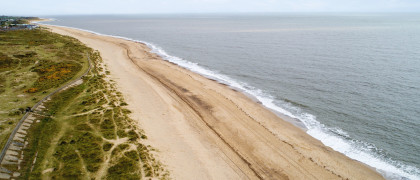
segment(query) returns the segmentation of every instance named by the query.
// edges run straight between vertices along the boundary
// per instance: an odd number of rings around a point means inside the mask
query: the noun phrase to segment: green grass
[[[129,115],[129,110],[119,105],[124,101],[120,93],[115,93],[114,85],[104,80],[105,69],[100,75],[98,66],[102,63],[99,54],[91,52],[91,58],[94,63],[94,67],[81,85],[70,88],[53,96],[52,100],[47,103],[45,113],[52,117],[32,126],[29,130],[29,134],[45,133],[39,136],[30,136],[28,147],[25,151],[25,159],[21,171],[25,179],[35,179],[40,178],[51,179],[89,179],[94,178],[117,179],[136,179],[153,177],[161,179],[168,179],[168,173],[154,157],[152,148],[143,144],[143,141],[146,137],[142,130],[137,129]],[[34,154],[38,155],[35,163],[33,164]],[[46,173],[48,169],[52,171]]]
[[[50,92],[80,75],[88,68],[87,59],[87,52],[91,50],[73,38],[52,33],[46,30],[38,29],[33,30],[21,30],[0,32],[0,98],[2,103],[0,103],[0,147],[4,146],[11,132],[23,115],[25,107],[31,107]]]
[[[21,179],[28,179],[130,179],[151,178],[168,179],[168,173],[154,157],[152,148],[142,143],[147,137],[137,126],[129,116],[131,112],[125,108],[127,104],[122,97],[122,94],[115,89],[115,85],[103,79],[111,73],[103,68],[101,56],[73,38],[52,33],[46,30],[37,29],[31,31],[27,30],[0,32],[0,94],[1,103],[0,110],[0,145],[4,145],[10,133],[23,114],[23,110],[27,107],[31,107],[50,92],[81,75],[88,68],[87,57],[89,54],[94,66],[82,84],[65,90],[54,95],[51,100],[43,104],[47,108],[40,112],[43,116],[37,116],[38,123],[34,123],[28,131],[27,140],[28,144],[24,150],[24,158],[19,168],[15,165],[7,168],[21,172]]]

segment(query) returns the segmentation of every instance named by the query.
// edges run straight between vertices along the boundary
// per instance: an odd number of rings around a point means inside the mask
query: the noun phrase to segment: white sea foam
[[[145,44],[150,48],[152,53],[156,53],[165,60],[176,64],[180,66],[202,75],[208,78],[216,80],[253,96],[258,100],[266,107],[275,111],[283,114],[292,118],[300,120],[307,128],[307,133],[313,137],[321,141],[324,145],[328,146],[337,151],[342,153],[351,158],[359,161],[373,167],[387,179],[405,179],[420,180],[420,169],[393,160],[381,154],[375,153],[379,151],[375,145],[353,139],[344,131],[339,128],[328,127],[316,120],[314,115],[303,112],[297,107],[290,107],[290,104],[284,103],[276,103],[274,97],[257,88],[251,86],[243,82],[237,81],[227,76],[205,68],[193,62],[188,61],[178,57],[170,55],[157,45],[150,43],[129,38],[103,34],[88,30],[70,27],[66,27],[89,32],[95,34],[123,39]],[[294,113],[286,109],[295,109]],[[52,25],[56,27],[60,25]]]
[[[340,129],[327,127],[316,120],[316,116],[306,113],[294,114],[281,107],[275,103],[274,98],[270,95],[265,93],[261,90],[248,85],[245,83],[234,80],[227,76],[204,68],[195,63],[183,59],[178,57],[169,55],[161,48],[153,44],[145,42],[142,42],[151,48],[153,53],[160,55],[164,59],[179,65],[192,71],[203,75],[207,77],[241,90],[254,96],[266,107],[273,110],[295,119],[298,119],[303,122],[307,129],[307,133],[320,141],[327,146],[332,148],[337,151],[342,153],[351,158],[362,162],[377,169],[382,175],[388,179],[419,179],[420,171],[416,167],[408,166],[390,159],[385,159],[379,155],[375,154],[373,150],[377,149],[374,145],[352,139],[347,133]],[[292,107],[297,109],[297,107]]]

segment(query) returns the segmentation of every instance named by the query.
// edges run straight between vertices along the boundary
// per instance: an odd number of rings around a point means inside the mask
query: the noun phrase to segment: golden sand
[[[178,66],[163,60],[155,54],[151,53],[149,48],[143,44],[121,39],[93,34],[88,32],[63,27],[47,26],[54,32],[75,37],[88,46],[99,51],[111,74],[112,79],[117,82],[117,87],[123,94],[132,112],[132,117],[149,137],[147,143],[158,149],[158,157],[168,168],[173,178],[178,179],[350,179],[384,179],[378,173],[371,168],[325,146],[319,141],[308,135],[304,131],[281,119],[272,112],[243,94],[228,87]]]

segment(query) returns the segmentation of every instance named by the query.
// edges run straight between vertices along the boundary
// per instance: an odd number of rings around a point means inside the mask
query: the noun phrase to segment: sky
[[[139,14],[162,13],[235,13],[258,12],[420,12],[420,0],[0,0],[0,15],[58,15],[81,14]]]

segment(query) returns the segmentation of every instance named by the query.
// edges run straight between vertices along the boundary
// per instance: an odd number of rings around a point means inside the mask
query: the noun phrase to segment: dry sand
[[[226,86],[163,60],[155,54],[149,52],[149,48],[143,44],[111,37],[102,36],[83,31],[61,27],[47,26],[57,33],[74,37],[94,49],[99,51],[111,74],[111,78],[116,81],[118,89],[122,92],[133,113],[132,117],[149,137],[147,143],[158,149],[158,159],[165,164],[174,179],[350,179],[382,179],[382,176],[369,167],[357,161],[351,159],[325,146],[319,141],[306,134],[304,131],[281,119],[273,113],[244,95]]]

